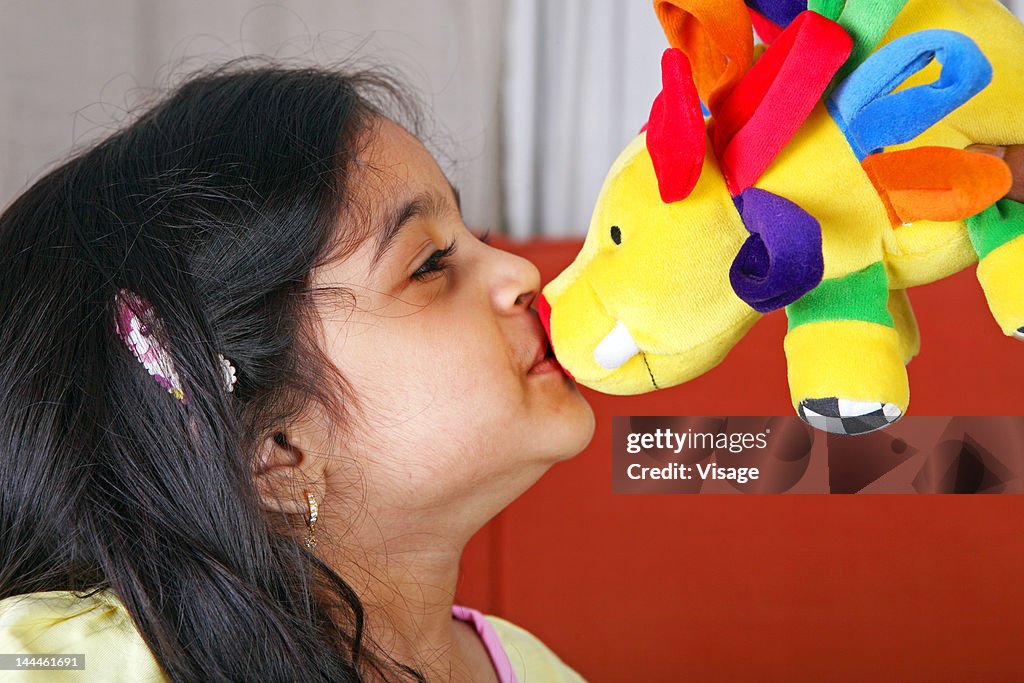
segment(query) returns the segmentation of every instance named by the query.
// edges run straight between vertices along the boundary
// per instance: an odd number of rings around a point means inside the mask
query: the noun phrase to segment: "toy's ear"
[[[711,3],[704,0],[654,0],[654,9],[671,46],[680,49],[693,65],[694,78],[700,98],[707,104],[709,110],[714,113],[720,100],[727,95],[751,65],[753,58],[753,33],[749,12],[742,0],[717,0]]]
[[[730,281],[737,296],[759,312],[766,313],[792,303],[818,285],[824,273],[821,230],[817,220],[792,201],[759,188],[749,188],[735,199],[738,211],[750,235],[741,247],[730,268]]]
[[[700,176],[706,149],[704,120],[688,59],[679,49],[669,48],[663,53],[662,62],[663,88],[653,103],[650,119],[647,126],[646,145],[652,160],[662,200],[667,204],[681,200],[691,193]]]

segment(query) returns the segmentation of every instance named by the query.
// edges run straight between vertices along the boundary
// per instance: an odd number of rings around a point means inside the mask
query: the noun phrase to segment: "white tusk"
[[[604,369],[612,370],[618,368],[640,352],[639,348],[622,321],[617,321],[613,330],[606,335],[596,347],[594,353],[595,362]]]

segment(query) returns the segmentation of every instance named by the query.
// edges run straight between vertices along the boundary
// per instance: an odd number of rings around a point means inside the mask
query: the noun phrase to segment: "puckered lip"
[[[533,355],[532,361],[529,366],[528,371],[530,371],[546,359],[555,357],[553,351],[549,342],[545,336],[541,337]]]
[[[531,371],[540,363],[549,358],[555,358],[554,353],[549,340],[541,322],[538,316],[533,315],[531,325],[531,335],[533,338],[533,353],[530,359],[527,363],[527,372]]]

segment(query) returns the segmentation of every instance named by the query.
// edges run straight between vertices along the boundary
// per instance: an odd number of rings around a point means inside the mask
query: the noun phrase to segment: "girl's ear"
[[[654,0],[654,9],[670,45],[681,50],[692,64],[694,78],[699,96],[713,114],[722,100],[749,69],[753,60],[753,33],[749,10],[742,0],[717,0],[711,3],[704,0]]]
[[[313,465],[312,460],[306,455],[296,439],[290,440],[287,434],[279,431],[264,441],[259,451],[254,471],[254,475],[262,506],[267,510],[289,514],[305,514],[308,510],[306,492],[311,491],[310,482],[323,482],[323,477],[308,471]],[[318,489],[312,493],[321,493]]]

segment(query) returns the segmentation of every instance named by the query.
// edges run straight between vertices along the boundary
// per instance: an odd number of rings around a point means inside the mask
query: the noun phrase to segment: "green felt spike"
[[[836,75],[833,82],[838,82],[863,62],[874,50],[882,38],[889,29],[897,16],[906,4],[907,0],[847,0],[839,17],[838,22],[852,38],[854,43],[850,56]],[[835,4],[835,0],[817,0],[825,4]]]
[[[1001,199],[983,211],[967,219],[966,223],[970,239],[980,261],[986,257],[991,251],[1024,234],[1024,204],[1008,199]]]
[[[906,4],[907,0],[808,0],[808,9],[839,23],[851,37],[854,43],[849,57],[832,82],[837,83],[856,68],[872,53]]]
[[[831,20],[836,21],[842,12],[846,0],[808,0],[808,9],[817,13]]]

